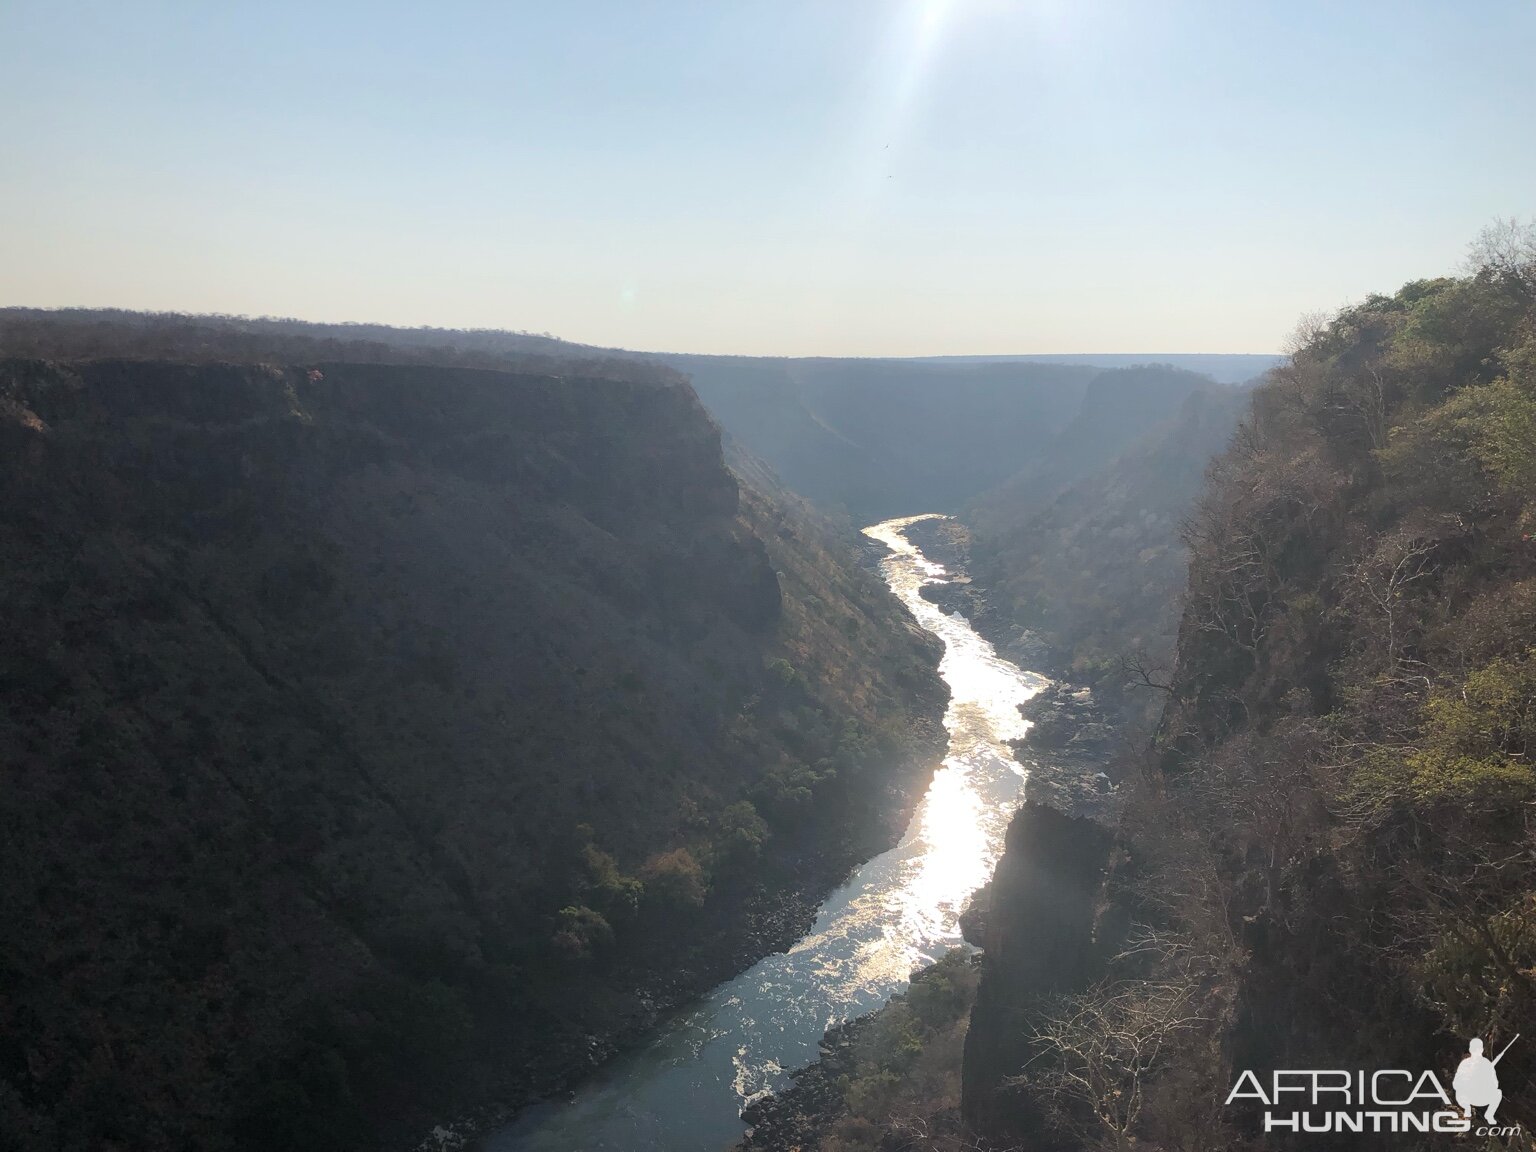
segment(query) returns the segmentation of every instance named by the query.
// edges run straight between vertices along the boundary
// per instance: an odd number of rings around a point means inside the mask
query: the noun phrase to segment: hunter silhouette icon
[[[1502,1098],[1495,1066],[1520,1035],[1516,1035],[1491,1062],[1483,1056],[1483,1041],[1478,1038],[1470,1039],[1468,1047],[1469,1055],[1460,1062],[1453,1081],[1455,1100],[1469,1120],[1474,1108],[1484,1108],[1484,1120],[1491,1125],[1495,1120],[1495,1114]]]

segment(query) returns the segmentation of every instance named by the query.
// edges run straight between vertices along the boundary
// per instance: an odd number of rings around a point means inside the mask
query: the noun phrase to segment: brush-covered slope
[[[800,512],[739,484],[722,462],[718,432],[687,385],[654,372],[566,378],[424,365],[310,363],[297,367],[126,360],[0,362],[0,696],[0,1134],[16,1149],[391,1148],[483,1103],[516,1103],[586,1068],[623,1028],[792,937],[816,893],[880,843],[938,747],[943,694],[932,646],[839,537]]]
[[[1073,988],[1039,982],[1012,1022],[978,1012],[971,1032],[1033,1033],[1035,1045],[1010,1063],[967,1068],[968,1113],[998,1142],[1050,1128],[1032,1147],[1278,1147],[1249,1107],[1221,1107],[1241,1069],[1432,1068],[1446,1086],[1473,1036],[1496,1052],[1529,1027],[1536,1004],[1536,846],[1529,819],[1536,786],[1536,244],[1529,238],[1470,277],[1416,282],[1348,309],[1317,329],[1255,393],[1252,413],[1216,465],[1185,536],[1192,556],[1175,674],[1154,753],[1127,813],[1097,942],[1101,965]],[[1501,1123],[1530,1125],[1536,1105],[1536,1061],[1524,1039],[1500,1062]],[[1441,1147],[1445,1136],[1307,1136],[1308,1147]]]

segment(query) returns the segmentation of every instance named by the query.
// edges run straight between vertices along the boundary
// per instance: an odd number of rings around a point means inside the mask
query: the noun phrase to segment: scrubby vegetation
[[[1536,786],[1530,743],[1536,712],[1536,484],[1536,234],[1507,226],[1482,240],[1469,275],[1412,283],[1312,325],[1254,396],[1252,412],[1215,466],[1185,537],[1192,562],[1170,698],[1145,778],[1128,813],[1098,935],[1104,967],[1029,1009],[1036,1043],[1027,1067],[977,1070],[976,1096],[1001,1101],[988,1136],[1045,1128],[1060,1147],[1238,1148],[1266,1143],[1249,1116],[1221,1106],[1238,1068],[1437,1068],[1445,1081],[1473,1035],[1498,1048],[1529,1025],[1536,1002],[1536,853],[1528,809]],[[1504,1118],[1527,1123],[1536,1111],[1536,1061],[1522,1041],[1499,1065]]]

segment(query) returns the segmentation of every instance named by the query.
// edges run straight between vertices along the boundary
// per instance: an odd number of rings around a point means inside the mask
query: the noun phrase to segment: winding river
[[[488,1142],[491,1152],[723,1152],[743,1136],[742,1106],[785,1082],[788,1071],[815,1060],[821,1036],[829,1027],[875,1010],[906,985],[912,972],[962,943],[957,920],[968,898],[991,874],[1026,777],[1005,744],[1026,731],[1017,707],[1048,682],[1006,661],[964,620],[921,598],[922,585],[945,580],[947,573],[906,538],[904,528],[931,515],[886,520],[863,531],[892,550],[881,569],[891,589],[946,647],[940,671],[953,693],[944,722],[949,734],[947,754],[898,846],[868,862],[822,904],[813,929],[787,952],[768,956],[659,1028],[651,1043],[615,1061],[582,1087],[571,1101],[535,1106]]]

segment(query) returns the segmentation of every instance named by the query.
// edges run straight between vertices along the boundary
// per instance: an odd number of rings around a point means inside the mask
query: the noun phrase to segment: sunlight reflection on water
[[[1017,707],[1048,682],[1005,661],[964,621],[921,597],[920,588],[947,575],[902,534],[908,525],[934,516],[912,516],[870,526],[864,533],[892,549],[881,570],[891,588],[923,626],[946,644],[940,670],[953,695],[944,721],[950,738],[946,756],[898,846],[865,864],[822,904],[814,928],[787,952],[769,956],[663,1026],[649,1045],[613,1062],[566,1103],[540,1105],[490,1140],[489,1152],[718,1152],[741,1138],[740,1108],[786,1081],[788,1071],[814,1060],[825,1029],[875,1009],[906,985],[912,972],[962,943],[957,920],[969,896],[987,880],[1002,849],[1006,826],[1021,793],[1025,776],[1005,743],[1027,731]]]

